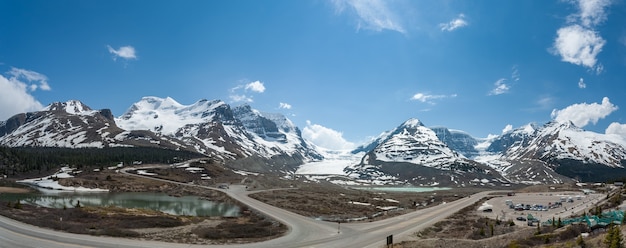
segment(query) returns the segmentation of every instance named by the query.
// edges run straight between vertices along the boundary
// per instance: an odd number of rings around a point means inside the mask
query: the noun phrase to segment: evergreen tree
[[[623,248],[623,236],[621,232],[621,228],[619,226],[615,225],[610,225],[606,235],[605,238],[604,242],[607,246],[607,248]]]
[[[576,245],[577,245],[581,248],[586,248],[586,243],[585,243],[583,238],[582,235],[579,235],[577,239],[576,240]]]

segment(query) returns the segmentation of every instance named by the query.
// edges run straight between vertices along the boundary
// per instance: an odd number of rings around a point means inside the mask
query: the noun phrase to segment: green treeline
[[[43,172],[58,168],[62,165],[69,165],[80,169],[85,167],[90,168],[99,168],[116,165],[122,161],[126,166],[136,161],[140,161],[143,163],[172,163],[205,156],[201,154],[187,151],[180,151],[157,148],[139,147],[92,148],[80,148],[76,149],[68,148],[35,147],[22,147],[16,148],[0,147],[0,175],[18,175],[23,173],[38,172]]]

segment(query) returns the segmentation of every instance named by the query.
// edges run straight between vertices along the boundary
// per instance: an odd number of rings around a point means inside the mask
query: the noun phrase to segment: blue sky
[[[322,0],[220,1],[0,1],[0,119],[4,120],[17,113],[37,110],[52,102],[76,99],[95,109],[110,108],[117,117],[144,96],[172,97],[182,104],[191,104],[201,99],[220,99],[234,106],[246,103],[261,111],[283,113],[302,129],[307,138],[327,147],[339,148],[352,146],[397,126],[409,118],[419,118],[426,126],[444,126],[465,131],[476,137],[484,137],[533,122],[541,124],[551,120],[570,120],[587,130],[626,136],[626,90],[626,6],[623,0],[547,1],[380,1]]]

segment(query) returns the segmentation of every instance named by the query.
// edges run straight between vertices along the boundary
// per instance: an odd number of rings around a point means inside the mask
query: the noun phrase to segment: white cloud
[[[257,80],[258,81],[251,82],[245,85],[245,90],[250,90],[258,93],[262,93],[265,91],[265,87],[263,83]]]
[[[557,35],[552,48],[552,53],[560,56],[562,61],[586,67],[592,70],[599,74],[603,71],[603,66],[597,62],[597,56],[601,51],[606,42],[594,28],[607,19],[606,12],[606,8],[611,4],[611,0],[580,0],[571,2],[577,4],[578,12],[568,16],[568,26],[557,29]]]
[[[230,89],[231,93],[229,97],[230,98],[232,102],[253,102],[253,97],[249,95],[245,94],[248,92],[261,93],[263,93],[266,89],[263,83],[257,80],[246,84],[238,85],[233,88]]]
[[[605,8],[611,4],[611,0],[579,0],[578,5],[580,12],[578,15],[582,24],[588,27],[594,26],[599,24],[606,20]]]
[[[333,3],[337,13],[342,13],[348,8],[356,14],[358,23],[358,29],[363,28],[379,32],[386,29],[399,32],[404,34],[407,33],[396,14],[391,9],[388,1],[380,0],[334,0]]]
[[[586,85],[583,78],[580,78],[578,82],[578,87],[582,89],[586,88]]]
[[[612,122],[607,128],[605,132],[607,134],[614,134],[619,135],[626,138],[626,124],[621,124],[616,122]]]
[[[128,60],[134,59],[136,60],[137,58],[135,48],[131,46],[123,46],[116,50],[109,45],[107,45],[108,50],[112,55],[113,53],[113,60],[115,60],[119,57]]]
[[[509,125],[506,125],[504,129],[502,131],[503,134],[508,132],[512,130],[513,130],[513,126],[511,124],[507,124]]]
[[[572,64],[584,66],[592,69],[596,66],[597,60],[597,56],[601,51],[606,42],[596,31],[577,25],[573,25],[561,28],[557,32],[557,37],[553,45],[554,53],[561,56],[561,61],[572,63]]]
[[[448,95],[433,95],[422,93],[417,93],[411,97],[410,100],[414,100],[419,101],[425,103],[434,104],[436,103],[432,100],[447,98],[453,98],[457,96],[456,94]]]
[[[292,107],[293,106],[287,103],[280,102],[279,104],[279,108],[282,109],[291,109]]]
[[[47,91],[52,90],[47,81],[49,79],[44,75],[33,71],[22,69],[12,67],[8,74],[12,76],[10,79],[14,81],[25,80],[32,84],[29,85],[30,90],[33,91],[39,89]]]
[[[253,102],[253,98],[246,95],[231,94],[229,97],[230,98],[232,102]]]
[[[29,92],[37,88],[50,90],[46,82],[44,87],[41,85],[41,81],[45,82],[47,78],[43,75],[35,72],[13,68],[7,73],[12,76],[10,78],[6,78],[0,74],[0,120],[5,120],[16,114],[21,113],[41,110],[44,106]],[[24,82],[19,80],[23,78],[29,81],[40,81],[40,85],[36,87],[29,86]]]
[[[510,85],[506,84],[506,80],[507,81],[505,78],[501,78],[494,83],[495,88],[490,91],[489,95],[498,95],[506,93],[510,90]]]
[[[307,125],[303,128],[302,133],[303,138],[307,139],[316,145],[323,148],[334,150],[347,150],[355,148],[355,144],[344,139],[342,133],[337,131],[317,124],[313,124],[309,121],[307,121]]]
[[[441,31],[449,31],[447,32],[453,31],[459,28],[466,26],[470,24],[465,20],[465,18],[464,14],[458,14],[460,15],[456,18],[447,23],[440,23],[439,26],[441,29]]]
[[[554,109],[551,114],[553,119],[558,122],[563,122],[570,121],[574,123],[577,127],[583,127],[590,123],[596,124],[598,120],[604,118],[619,108],[611,103],[608,97],[604,97],[601,104],[595,103],[588,104],[586,103],[574,104],[567,107],[561,110]]]

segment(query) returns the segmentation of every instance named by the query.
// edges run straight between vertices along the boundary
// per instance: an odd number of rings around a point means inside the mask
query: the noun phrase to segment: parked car
[[[524,217],[520,216],[516,218],[517,220],[522,221],[526,221],[528,220]]]

